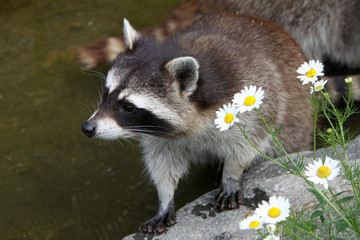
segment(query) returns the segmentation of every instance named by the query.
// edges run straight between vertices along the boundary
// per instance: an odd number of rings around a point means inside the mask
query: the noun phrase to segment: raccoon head
[[[127,50],[119,54],[108,73],[101,103],[96,111],[87,121],[82,124],[82,130],[87,136],[108,139],[134,137],[144,134],[160,136],[167,136],[186,132],[192,127],[188,124],[194,110],[190,102],[190,96],[196,92],[199,75],[199,65],[196,59],[183,53],[175,47],[165,43],[159,43],[152,39],[144,37],[133,28],[125,18],[124,21],[124,37]]]

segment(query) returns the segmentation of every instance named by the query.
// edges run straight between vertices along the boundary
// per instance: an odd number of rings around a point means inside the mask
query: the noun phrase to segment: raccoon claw
[[[218,194],[215,199],[215,208],[220,209],[223,211],[229,209],[234,209],[238,207],[239,205],[243,204],[243,195],[241,190],[239,190],[235,192],[228,193],[221,189],[220,190]]]
[[[165,214],[156,216],[145,223],[140,227],[140,231],[141,231],[147,234],[162,234],[164,231],[165,233],[166,228],[171,226],[175,224],[176,223],[175,214],[173,213],[167,213]]]

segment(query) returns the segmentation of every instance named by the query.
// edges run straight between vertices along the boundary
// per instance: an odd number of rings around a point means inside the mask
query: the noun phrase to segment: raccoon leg
[[[242,180],[242,174],[245,168],[233,161],[224,161],[224,167],[223,171],[222,182],[219,191],[215,199],[215,207],[222,210],[231,209],[236,209],[239,205],[243,203]]]
[[[154,217],[145,223],[140,227],[140,230],[145,233],[152,233],[159,234],[163,233],[166,229],[166,227],[169,227],[175,224],[176,220],[175,218],[174,197],[174,192],[175,188],[170,184],[158,184],[157,186],[159,201],[159,207],[158,214]]]
[[[140,228],[140,230],[145,233],[162,233],[167,229],[165,228],[175,224],[174,192],[180,179],[188,169],[189,163],[182,155],[181,152],[177,152],[172,148],[166,145],[157,145],[153,143],[150,148],[146,148],[145,162],[152,179],[156,186],[158,194],[159,206],[157,215],[145,223]]]

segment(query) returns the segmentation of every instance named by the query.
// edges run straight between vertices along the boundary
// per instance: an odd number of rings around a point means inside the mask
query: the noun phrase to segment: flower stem
[[[320,189],[314,184],[312,184],[314,183],[310,184],[321,196],[328,204],[338,215],[338,216],[342,218],[347,225],[351,228],[355,230],[356,228],[357,227],[353,228],[355,227],[349,222],[347,218],[343,216],[337,207],[333,205],[333,204],[328,197],[324,195]]]
[[[301,231],[319,240],[321,240],[324,238],[320,238],[317,236],[312,232],[310,232],[304,229],[299,227],[300,226],[295,225],[295,229],[296,228]]]
[[[313,139],[314,151],[313,149],[314,153],[314,160],[316,160],[316,131],[318,115],[318,101],[316,97],[316,91],[314,91],[314,116],[313,114],[314,124]]]
[[[360,202],[360,197],[358,193],[358,190],[355,183],[350,166],[347,154],[345,136],[344,137],[343,121],[344,120],[340,119],[339,113],[331,101],[328,95],[323,93],[323,95],[330,104],[334,112],[339,125],[340,131],[340,135],[335,131],[336,134],[341,146],[343,149],[345,160],[345,164],[340,156],[335,146],[334,148],[342,163],[344,167],[346,175],[347,175],[351,183],[357,202]],[[346,101],[347,103],[346,114],[348,114],[350,110],[349,103],[350,105],[350,98]],[[323,106],[324,110],[324,113],[330,124],[333,126],[326,112],[326,110],[325,106]],[[350,90],[350,94],[349,94],[351,97],[351,85],[349,85]]]
[[[262,120],[266,127],[266,128],[270,133],[273,137],[274,141],[275,140],[281,151],[282,152],[284,153],[286,157],[293,165],[296,169],[297,170],[299,170],[298,167],[293,160],[288,154],[286,150],[283,147],[276,135],[271,128],[270,128],[265,120],[258,110],[255,107],[255,110],[258,114]],[[289,170],[288,167],[287,169]]]
[[[249,138],[245,132],[245,130],[238,124],[240,123],[235,122],[241,131],[245,138],[251,145],[256,150],[263,156],[267,159],[276,164],[284,168],[286,168],[286,166],[278,162],[271,158],[260,150],[259,148],[255,146],[255,145]]]
[[[341,210],[345,213],[347,217],[349,216],[347,211],[346,210],[342,205],[337,199],[330,187],[329,186],[328,190],[330,193],[332,197]]]

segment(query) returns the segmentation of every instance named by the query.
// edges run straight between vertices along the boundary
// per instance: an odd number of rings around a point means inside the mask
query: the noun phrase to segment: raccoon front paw
[[[215,199],[215,208],[219,209],[223,211],[229,209],[234,209],[238,207],[239,205],[243,204],[243,200],[244,200],[243,196],[243,192],[240,190],[233,192],[227,192],[222,188],[221,187]]]
[[[145,223],[140,227],[140,231],[141,231],[147,234],[162,234],[166,229],[166,228],[171,226],[175,224],[176,222],[175,213],[165,212],[167,213],[161,214],[163,215],[158,215],[151,219]]]

